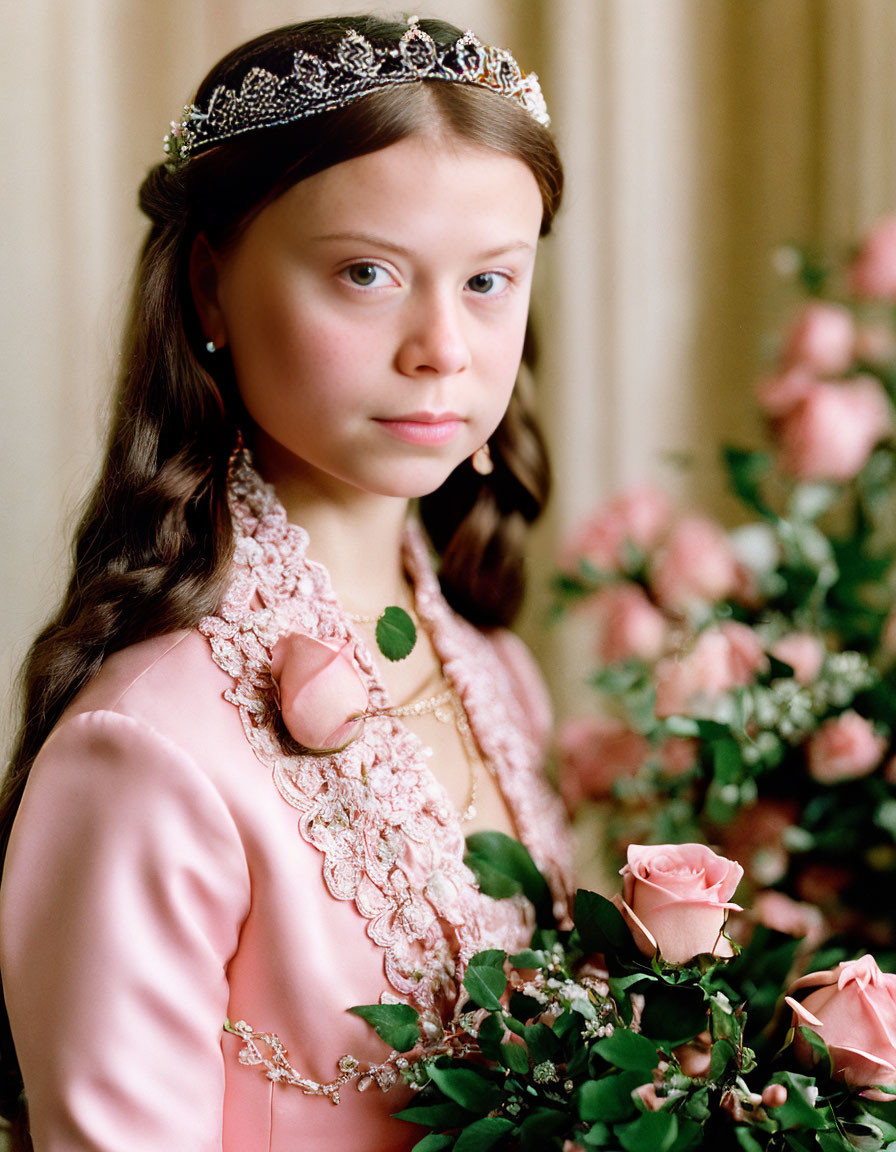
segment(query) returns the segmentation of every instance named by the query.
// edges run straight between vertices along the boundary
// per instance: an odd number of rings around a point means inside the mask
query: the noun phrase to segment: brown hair
[[[246,133],[199,154],[174,171],[162,164],[150,171],[140,190],[140,206],[152,223],[138,264],[104,464],[75,535],[72,576],[58,612],[35,640],[23,668],[23,722],[0,798],[0,854],[5,848],[31,764],[60,715],[111,652],[152,636],[194,625],[217,606],[228,576],[233,543],[225,480],[242,412],[228,355],[208,356],[189,288],[188,261],[194,238],[204,232],[213,248],[232,243],[260,209],[296,182],[339,162],[382,148],[437,124],[460,137],[524,160],[537,178],[544,205],[542,234],[548,231],[562,192],[562,169],[550,134],[512,101],[466,85],[434,82],[399,86],[291,124]],[[504,420],[491,441],[495,472],[482,479],[468,465],[458,468],[437,491],[421,501],[422,520],[442,560],[440,573],[446,595],[456,608],[480,625],[507,624],[517,612],[523,589],[521,528],[538,516],[547,494],[548,472],[543,443],[527,397],[518,385]],[[353,27],[374,43],[395,44],[405,26],[365,16],[312,21],[269,32],[231,52],[212,70],[195,95],[200,106],[220,83],[234,88],[254,65],[285,74],[296,50],[323,51]],[[0,1112],[14,1112],[20,1086],[11,1039],[0,1031]],[[461,31],[437,20],[420,23],[438,44],[454,43]]]

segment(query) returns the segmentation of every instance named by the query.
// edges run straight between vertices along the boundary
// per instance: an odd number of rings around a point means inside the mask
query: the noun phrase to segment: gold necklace
[[[476,744],[463,703],[454,690],[449,685],[442,693],[419,697],[404,704],[378,710],[375,714],[399,718],[418,717],[430,714],[439,722],[445,724],[453,722],[460,738],[468,768],[468,791],[466,804],[459,817],[461,823],[470,822],[477,814],[476,804],[478,797],[480,773],[483,761]],[[443,673],[438,669],[438,675],[444,679]]]
[[[376,614],[366,614],[344,611],[344,615],[346,619],[353,623],[360,624],[376,624],[381,619],[383,612]],[[402,609],[412,620],[419,628],[420,622],[415,610],[409,606]]]

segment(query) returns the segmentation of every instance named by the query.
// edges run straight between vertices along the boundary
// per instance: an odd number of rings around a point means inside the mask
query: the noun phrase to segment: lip
[[[422,445],[439,445],[447,443],[457,434],[464,422],[461,416],[453,412],[414,412],[394,418],[379,418],[375,421],[391,435],[407,443]]]

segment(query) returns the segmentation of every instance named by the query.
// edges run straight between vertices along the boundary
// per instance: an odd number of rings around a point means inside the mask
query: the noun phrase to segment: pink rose
[[[634,659],[653,661],[661,654],[666,640],[667,619],[650,601],[643,589],[639,585],[631,583],[609,585],[590,600],[589,605],[596,618],[598,626],[597,658],[604,663]]]
[[[854,878],[854,874],[848,867],[816,862],[800,868],[795,882],[796,890],[801,899],[827,910],[829,914],[835,914],[839,903],[844,893]]]
[[[757,391],[758,402],[765,413],[773,422],[787,415],[803,402],[818,382],[816,374],[805,366],[796,365],[780,374],[769,377],[760,382]]]
[[[831,1056],[833,1076],[853,1088],[896,1085],[896,976],[882,972],[871,955],[867,955],[858,960],[841,963],[835,969],[806,975],[794,983],[786,1000],[793,1011],[793,1026],[808,1026],[822,1038]],[[798,1035],[794,1045],[808,1064],[810,1056],[808,1047]],[[792,994],[814,989],[799,1000]]]
[[[733,821],[718,831],[726,850],[734,851],[745,866],[752,881],[761,885],[772,884],[781,879],[787,871],[789,854],[784,844],[786,830],[799,822],[800,808],[795,802],[761,798],[751,805],[741,807]]]
[[[815,301],[805,306],[790,329],[783,349],[783,362],[788,366],[803,364],[821,375],[836,375],[845,372],[852,364],[856,342],[856,328],[851,311],[842,305],[827,302]]]
[[[697,762],[699,749],[699,744],[696,739],[672,736],[665,739],[660,745],[658,751],[658,757],[660,769],[665,776],[673,778],[681,776],[693,769]]]
[[[739,564],[724,530],[712,520],[698,516],[684,517],[673,527],[650,567],[650,584],[661,606],[671,610],[687,610],[697,605],[724,599],[736,591],[740,583]]]
[[[821,670],[826,652],[825,646],[816,634],[794,632],[781,637],[770,650],[772,655],[793,669],[794,677],[801,685],[807,685],[817,678]]]
[[[563,548],[564,566],[573,566],[583,557],[600,571],[619,571],[624,564],[626,543],[633,544],[638,550],[646,552],[655,547],[667,528],[672,512],[671,503],[663,492],[653,487],[639,487],[617,496],[602,509],[587,519]]]
[[[887,740],[875,732],[873,724],[853,711],[847,711],[826,721],[810,737],[806,750],[809,774],[819,783],[830,784],[867,775],[873,771],[881,761],[887,748]]]
[[[823,940],[825,928],[823,915],[818,907],[812,904],[795,901],[783,893],[773,890],[766,890],[759,893],[753,901],[753,912],[759,923],[771,929],[803,940],[803,950],[808,951],[814,950]]]
[[[324,753],[338,751],[359,735],[368,703],[368,694],[353,660],[355,640],[324,642],[302,633],[288,633],[277,641],[272,654],[271,673],[278,690],[281,713],[288,732],[305,751]]]
[[[756,674],[768,665],[760,638],[746,625],[730,621],[706,629],[700,633],[691,651],[680,657],[667,657],[659,661],[655,668],[656,690],[656,713],[659,717],[700,712],[707,702],[736,687],[745,686],[752,682]]]
[[[624,892],[614,900],[632,932],[639,950],[650,957],[658,953],[669,964],[683,964],[704,953],[726,958],[734,953],[724,931],[729,910],[741,910],[730,901],[744,872],[740,865],[716,854],[704,844],[693,844],[647,846],[629,845],[626,864],[621,870]]]
[[[857,360],[877,365],[884,365],[896,358],[896,335],[890,325],[885,323],[869,323],[859,327],[857,331],[855,354]]]
[[[638,1098],[645,1110],[649,1112],[661,1110],[665,1104],[669,1102],[669,1095],[659,1096],[655,1082],[650,1082],[640,1085],[634,1089],[632,1094]]]
[[[574,813],[584,798],[604,798],[610,796],[615,779],[633,776],[645,761],[650,750],[650,745],[646,738],[630,729],[618,719],[602,716],[589,716],[568,721],[561,726],[557,742],[560,761],[560,789],[569,810]]]
[[[855,293],[863,297],[896,302],[896,216],[888,216],[879,221],[865,236],[861,249],[848,270],[849,285]]]
[[[863,468],[876,444],[888,436],[892,427],[892,411],[887,395],[879,381],[872,376],[864,375],[845,382],[817,381],[806,391],[802,398],[775,422],[775,433],[779,443],[781,467],[799,480],[814,481],[824,480],[843,481],[851,479]]]
[[[690,1078],[703,1078],[708,1075],[711,1063],[713,1038],[709,1031],[705,1031],[697,1035],[694,1039],[674,1048],[672,1053],[676,1058],[683,1073]]]

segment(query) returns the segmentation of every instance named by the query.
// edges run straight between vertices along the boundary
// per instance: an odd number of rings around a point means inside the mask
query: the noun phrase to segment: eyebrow
[[[355,231],[344,231],[311,237],[311,243],[323,243],[343,241],[351,241],[390,251],[402,256],[409,257],[413,256],[413,251],[402,245],[370,233]],[[530,252],[534,250],[534,246],[522,240],[515,240],[478,254],[478,259],[489,260],[517,251]]]

